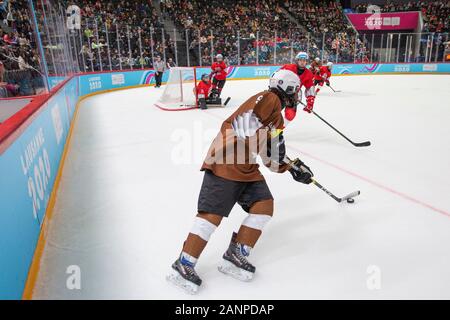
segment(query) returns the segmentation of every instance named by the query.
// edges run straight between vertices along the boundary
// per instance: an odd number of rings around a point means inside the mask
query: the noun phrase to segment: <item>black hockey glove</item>
[[[267,156],[273,161],[277,163],[283,163],[284,160],[286,156],[286,152],[285,141],[282,133],[279,134],[279,135],[267,141]]]
[[[310,184],[312,181],[313,174],[309,167],[305,165],[302,161],[297,158],[291,164],[291,169],[289,169],[289,171],[293,177],[294,180],[298,182],[306,184]]]
[[[326,85],[329,86],[330,86],[330,82],[328,81],[326,81]]]

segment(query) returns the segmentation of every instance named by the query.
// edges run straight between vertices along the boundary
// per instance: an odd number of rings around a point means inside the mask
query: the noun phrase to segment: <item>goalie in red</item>
[[[198,103],[198,107],[203,110],[208,109],[208,106],[219,107],[217,106],[225,107],[231,98],[229,97],[226,99],[223,105],[222,104],[221,98],[214,97],[212,92],[213,90],[213,86],[210,80],[210,75],[206,74],[201,75],[201,80],[194,89],[194,95],[196,95]]]
[[[204,74],[201,76],[201,80],[194,89],[194,93],[197,97],[198,101],[198,105],[200,109],[207,109],[207,101],[209,97],[211,90],[211,84],[210,79],[208,74]]]
[[[317,86],[316,90],[316,94],[319,92],[324,83],[328,86],[330,86],[330,82],[329,80],[331,76],[331,73],[333,64],[332,62],[328,62],[325,66],[320,67],[319,72],[319,73],[315,75],[314,84],[316,86]]]

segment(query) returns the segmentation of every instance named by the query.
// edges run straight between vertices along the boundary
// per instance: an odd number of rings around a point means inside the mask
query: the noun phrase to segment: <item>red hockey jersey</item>
[[[313,82],[314,76],[312,72],[308,69],[307,68],[301,69],[299,69],[297,64],[286,64],[280,69],[289,70],[295,73],[299,76],[301,83],[301,87],[305,86],[305,95],[306,97],[315,95],[314,90],[314,86]]]
[[[315,80],[324,81],[325,81],[329,80],[331,76],[331,72],[328,68],[327,66],[321,66],[320,69],[319,73],[315,76]]]
[[[214,62],[211,67],[213,73],[213,77],[217,79],[218,80],[225,80],[227,75],[226,69],[227,67],[224,61],[220,62]]]
[[[197,96],[199,99],[202,98],[206,98],[208,97],[210,92],[211,84],[210,82],[205,83],[204,81],[200,81],[197,85],[196,89],[197,91]]]

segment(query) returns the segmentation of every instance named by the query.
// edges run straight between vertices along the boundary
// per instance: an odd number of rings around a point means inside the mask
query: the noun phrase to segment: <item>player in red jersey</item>
[[[198,102],[200,109],[207,109],[207,100],[209,96],[211,89],[211,84],[210,79],[208,74],[203,74],[201,78],[201,81],[199,82],[194,90],[194,94],[198,95],[197,96]]]
[[[321,88],[325,82],[327,86],[330,86],[330,82],[329,80],[331,76],[331,72],[333,64],[332,62],[328,62],[325,66],[320,67],[319,73],[315,75],[314,81],[314,85],[317,86],[316,91],[316,95],[320,90],[320,86]]]
[[[294,72],[299,76],[301,83],[301,87],[305,87],[305,94],[307,105],[302,109],[310,114],[313,110],[315,98],[315,90],[313,80],[314,77],[312,72],[306,68],[308,61],[308,54],[305,52],[299,52],[295,58],[296,62],[295,64],[288,64],[284,65],[281,69],[289,70]],[[296,117],[297,106],[286,106],[285,111],[285,126]],[[301,94],[298,95],[301,97]]]
[[[319,57],[316,57],[312,62],[310,66],[310,70],[312,71],[313,75],[315,75],[319,73],[322,66],[322,62]]]
[[[226,80],[227,73],[226,69],[227,67],[225,63],[221,54],[216,55],[216,61],[213,63],[211,67],[212,71],[211,75],[212,77],[212,88],[211,92],[212,98],[219,98],[222,90],[225,84]]]

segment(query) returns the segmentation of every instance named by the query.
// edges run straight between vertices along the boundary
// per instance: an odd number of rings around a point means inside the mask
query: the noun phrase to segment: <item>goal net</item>
[[[168,79],[163,92],[160,98],[155,105],[161,109],[170,111],[183,110],[197,108],[197,99],[194,90],[196,86],[196,71],[194,67],[174,67],[169,70]]]

